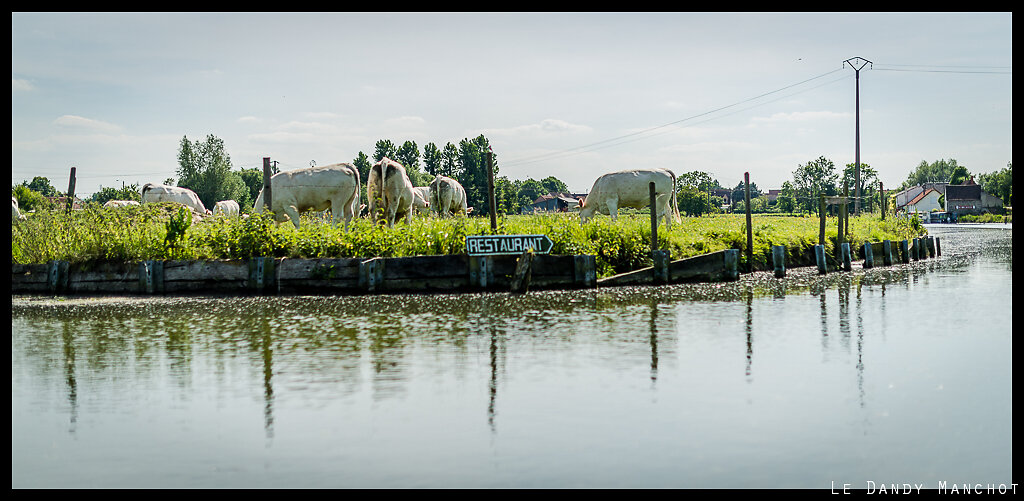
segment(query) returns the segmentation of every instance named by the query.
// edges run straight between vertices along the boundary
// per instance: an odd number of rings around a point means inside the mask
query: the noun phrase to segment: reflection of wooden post
[[[511,283],[511,292],[516,293],[524,293],[528,291],[529,285],[531,278],[531,268],[534,252],[533,248],[528,248],[522,253],[518,259]]]
[[[749,176],[749,172],[745,172],[744,176],[745,190],[745,204],[746,220],[747,248],[746,250],[748,266],[748,271],[753,271],[752,250],[752,237],[751,218],[750,197]]]
[[[67,194],[68,199],[67,202],[67,213],[70,214],[73,205],[74,195],[76,180],[76,167],[71,167],[70,172],[69,186]]]
[[[270,157],[263,157],[263,182],[264,206],[266,211],[271,211],[271,195],[272,197],[271,188],[271,174]]]

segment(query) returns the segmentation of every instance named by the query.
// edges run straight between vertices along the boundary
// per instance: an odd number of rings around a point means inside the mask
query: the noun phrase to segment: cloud
[[[35,90],[30,82],[26,80],[14,78],[12,76],[12,92],[27,91]]]
[[[545,119],[538,123],[522,125],[503,129],[490,129],[484,132],[489,135],[515,135],[560,133],[587,133],[592,132],[592,128],[588,126],[575,124],[559,119]]]
[[[54,124],[59,126],[92,132],[105,133],[116,132],[120,130],[119,126],[97,120],[90,119],[74,115],[64,115],[54,120]]]
[[[848,119],[851,114],[844,112],[840,113],[828,111],[812,111],[807,112],[775,113],[768,117],[755,117],[750,120],[755,123],[772,123],[795,122],[803,122],[821,120]]]

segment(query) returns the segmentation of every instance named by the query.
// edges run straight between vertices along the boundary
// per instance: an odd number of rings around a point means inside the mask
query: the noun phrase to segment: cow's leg
[[[617,222],[617,198],[609,198],[606,202],[607,206],[612,222]]]

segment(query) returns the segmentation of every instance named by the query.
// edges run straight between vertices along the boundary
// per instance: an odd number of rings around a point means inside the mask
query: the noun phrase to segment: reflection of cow
[[[136,201],[132,200],[109,200],[102,206],[110,208],[125,207],[135,205],[140,205],[140,203]]]
[[[389,227],[393,227],[396,218],[405,217],[407,224],[411,223],[413,206],[414,193],[413,186],[403,166],[396,162],[385,157],[372,166],[369,175],[367,185],[367,192],[369,200],[369,211],[375,223],[382,216],[387,222]],[[378,214],[377,208],[382,210],[383,214]]]
[[[672,221],[681,222],[674,193],[674,189],[676,177],[672,171],[665,169],[635,169],[604,174],[596,180],[590,192],[584,200],[580,211],[581,221],[586,222],[596,212],[609,214],[614,222],[617,218],[618,207],[644,208],[650,204],[649,183],[655,182],[655,210],[659,218],[664,216],[666,227],[670,228]]]
[[[175,202],[189,207],[193,212],[204,215],[209,213],[202,202],[192,190],[186,188],[152,183],[146,183],[141,190],[142,198],[141,196],[142,203]]]
[[[280,223],[290,219],[297,229],[300,225],[299,213],[310,210],[323,211],[330,208],[332,212],[332,226],[336,226],[338,221],[343,217],[345,232],[359,205],[359,188],[360,184],[358,168],[348,163],[339,163],[330,165],[309,167],[279,172],[271,177],[271,210],[275,215],[275,222]],[[261,191],[253,207],[254,212],[261,213],[265,210],[264,193]]]
[[[229,217],[234,217],[239,215],[240,209],[238,202],[234,200],[223,200],[216,203],[213,211],[213,215],[221,215]]]
[[[438,174],[433,181],[429,184],[430,192],[430,203],[440,215],[446,216],[453,213],[460,213],[464,215],[468,214],[466,192],[462,185],[455,180]]]
[[[425,214],[429,212],[430,203],[428,202],[429,198],[429,187],[414,187],[414,196],[413,205],[414,209],[417,214]]]

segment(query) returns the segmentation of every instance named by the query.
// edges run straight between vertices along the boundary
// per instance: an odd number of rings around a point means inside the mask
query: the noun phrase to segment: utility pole
[[[855,215],[859,215],[861,191],[860,184],[860,139],[859,116],[859,74],[861,69],[866,65],[872,64],[872,62],[863,58],[855,57],[844,61],[844,65],[848,64],[855,70],[856,92],[856,135],[855,158],[855,192],[854,211]]]

